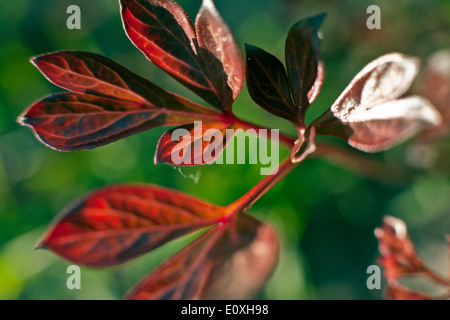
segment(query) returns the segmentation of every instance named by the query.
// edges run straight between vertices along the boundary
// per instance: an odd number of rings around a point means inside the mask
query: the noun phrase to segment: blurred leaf
[[[220,225],[212,229],[175,255],[170,258],[148,276],[126,296],[126,299],[137,300],[157,300],[178,299],[183,300],[206,299],[210,300],[221,299],[249,299],[259,292],[272,272],[278,259],[279,243],[276,235],[270,226],[263,224],[248,216],[241,216],[235,230],[232,224]]]

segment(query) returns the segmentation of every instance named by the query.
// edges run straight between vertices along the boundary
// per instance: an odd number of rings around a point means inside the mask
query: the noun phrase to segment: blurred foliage
[[[55,215],[67,204],[90,190],[112,183],[137,182],[156,184],[181,190],[221,205],[228,204],[243,194],[261,179],[258,166],[242,165],[207,166],[182,170],[183,174],[168,166],[153,166],[154,148],[164,129],[152,130],[89,152],[60,153],[49,149],[39,143],[28,129],[19,126],[14,119],[32,102],[59,89],[48,83],[28,61],[31,56],[51,51],[74,49],[102,54],[171,91],[199,100],[184,88],[148,62],[126,37],[121,24],[118,1],[112,0],[17,0],[0,2],[0,158],[0,299],[116,299],[165,258],[180,248],[188,240],[182,239],[121,267],[104,270],[82,269],[82,290],[69,291],[66,287],[66,269],[69,263],[46,251],[33,251],[33,246]],[[414,170],[408,181],[392,185],[362,177],[348,170],[318,159],[309,159],[257,203],[250,212],[275,224],[283,239],[283,250],[279,267],[260,299],[380,299],[382,291],[369,291],[366,286],[366,268],[376,262],[377,244],[372,232],[381,222],[382,215],[388,214],[402,218],[409,224],[413,240],[418,244],[419,253],[430,260],[436,269],[446,270],[444,234],[449,233],[450,188],[448,158],[450,151],[448,140],[439,144],[441,165],[421,170]],[[322,29],[323,37],[322,53],[328,75],[322,92],[311,109],[309,119],[322,113],[337,97],[356,73],[367,63],[382,54],[395,51],[426,58],[436,50],[449,46],[450,2],[446,0],[347,1],[315,0],[216,0],[217,7],[229,24],[242,48],[246,42],[263,48],[281,58],[284,54],[284,38],[290,26],[301,18],[321,12],[328,14]],[[274,117],[257,107],[244,89],[235,105],[235,112],[246,119],[291,133],[295,132],[288,123]],[[66,29],[66,8],[72,4],[80,5],[82,15],[82,30]],[[381,6],[382,30],[366,29],[367,7],[373,4]],[[406,166],[407,144],[375,157]],[[193,18],[200,5],[200,0],[179,0]],[[197,185],[186,175],[202,173]]]

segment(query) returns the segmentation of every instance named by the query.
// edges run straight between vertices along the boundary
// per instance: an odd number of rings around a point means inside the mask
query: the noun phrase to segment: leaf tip
[[[46,241],[44,240],[40,240],[34,247],[34,251],[40,250],[43,249],[47,249]]]

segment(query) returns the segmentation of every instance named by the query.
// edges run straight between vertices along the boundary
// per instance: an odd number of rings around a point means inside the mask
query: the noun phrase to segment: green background
[[[218,204],[225,205],[237,199],[260,180],[259,165],[223,165],[184,169],[182,174],[170,166],[154,166],[153,159],[156,142],[165,129],[155,129],[88,152],[61,153],[48,148],[38,142],[29,129],[19,126],[14,120],[31,103],[59,89],[47,82],[28,60],[31,56],[53,51],[75,49],[102,54],[169,90],[199,100],[170,77],[150,63],[129,41],[122,28],[118,2],[114,0],[17,0],[0,2],[0,299],[117,299],[164,259],[182,247],[187,239],[182,239],[121,267],[98,270],[82,268],[82,289],[71,291],[66,288],[66,269],[69,263],[46,251],[33,251],[34,245],[57,213],[68,203],[93,189],[113,183],[135,182],[156,184],[181,190]],[[366,267],[377,263],[377,244],[373,231],[386,213],[406,220],[420,252],[435,270],[446,273],[447,260],[444,235],[450,233],[449,213],[450,191],[448,157],[450,148],[445,140],[431,146],[438,153],[438,160],[434,166],[422,170],[411,169],[407,179],[396,183],[388,183],[364,177],[347,168],[319,159],[307,160],[256,204],[250,213],[275,225],[282,239],[282,251],[279,265],[273,277],[259,298],[267,299],[382,299],[382,290],[369,291],[366,286]],[[384,53],[399,51],[425,59],[436,50],[449,46],[450,2],[445,0],[383,1],[216,0],[216,5],[234,33],[241,48],[247,43],[258,46],[282,58],[286,33],[291,25],[302,18],[322,12],[329,14],[323,25],[322,53],[326,69],[326,79],[322,92],[312,107],[308,119],[318,115],[328,108],[353,77],[364,65]],[[248,120],[294,134],[294,130],[289,124],[270,115],[255,105],[244,88],[234,107],[237,114]],[[407,155],[412,143],[406,144],[372,158],[408,168]],[[66,29],[66,8],[72,4],[80,5],[82,17],[82,30]],[[367,7],[373,4],[381,6],[382,30],[366,29]],[[179,0],[181,4],[193,18],[200,5],[200,0]],[[188,176],[202,174],[197,184]]]

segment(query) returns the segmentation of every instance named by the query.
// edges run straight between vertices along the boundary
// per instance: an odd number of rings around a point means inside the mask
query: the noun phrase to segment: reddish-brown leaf
[[[182,8],[172,0],[121,0],[122,18],[125,30],[130,39],[144,54],[148,59],[210,103],[219,108],[229,108],[232,102],[232,92],[227,83],[227,76],[220,61],[207,50],[203,51],[198,45],[194,28],[191,21]]]
[[[309,106],[314,100],[319,93],[324,80],[324,70],[323,65],[320,61],[320,54],[319,50],[320,40],[318,34],[319,29],[326,14],[320,14],[300,21],[291,28],[287,37],[285,52],[287,69],[295,106],[300,108],[300,116],[302,121]]]
[[[228,84],[233,93],[233,99],[236,99],[242,89],[244,81],[244,70],[241,53],[237,44],[229,28],[216,9],[212,0],[204,0],[196,19],[196,30],[198,42],[201,47],[210,51],[222,64],[228,79]]]
[[[18,120],[21,124],[30,126],[41,141],[50,147],[60,151],[67,151],[91,149],[155,127],[164,126],[180,125],[203,119],[211,120],[219,117],[218,113],[188,101],[180,97],[162,91],[163,95],[159,97],[160,101],[154,101],[162,105],[156,106],[146,102],[142,103],[86,94],[72,93],[60,93],[45,98],[34,104],[21,115]]]
[[[331,109],[313,123],[317,130],[318,134],[334,135],[348,140],[349,144],[358,149],[367,152],[377,152],[388,149],[409,138],[425,127],[439,124],[441,119],[439,114],[429,102],[421,97],[415,96],[399,99],[410,87],[418,71],[418,64],[417,60],[398,53],[391,53],[383,56],[368,64],[352,81],[333,105]]]
[[[248,216],[240,216],[235,230],[231,224],[226,224],[215,227],[165,262],[148,276],[126,296],[127,299],[140,300],[183,299],[189,300],[200,299],[248,299],[258,293],[271,274],[277,262],[279,249],[278,237],[270,226],[263,224]]]
[[[196,122],[196,123],[175,128],[163,134],[158,143],[155,158],[155,164],[164,163],[179,166],[188,166],[209,164],[216,160],[220,155],[230,140],[234,137],[234,133],[227,133],[227,129],[232,129],[234,125],[222,122]]]
[[[101,189],[74,203],[58,217],[40,245],[75,263],[95,267],[113,266],[131,260],[176,238],[196,230],[219,223],[226,213],[224,209],[180,192],[155,186],[125,185],[119,185]]]

